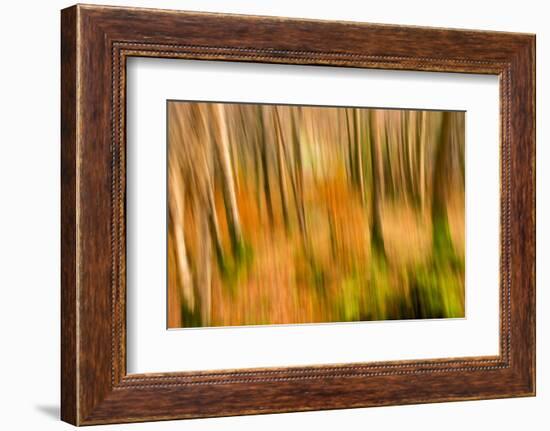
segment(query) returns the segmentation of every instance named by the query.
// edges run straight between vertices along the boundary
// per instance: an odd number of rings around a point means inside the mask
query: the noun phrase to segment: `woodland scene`
[[[465,112],[170,101],[168,105],[168,327],[174,328],[465,317]]]

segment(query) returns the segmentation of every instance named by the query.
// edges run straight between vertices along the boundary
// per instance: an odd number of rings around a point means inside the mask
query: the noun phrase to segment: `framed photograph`
[[[62,225],[62,350],[61,415],[65,422],[82,425],[528,396],[535,395],[535,35],[523,34],[80,5],[61,11]]]

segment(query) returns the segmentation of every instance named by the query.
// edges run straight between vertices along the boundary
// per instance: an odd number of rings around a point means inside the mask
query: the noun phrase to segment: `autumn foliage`
[[[311,323],[374,320],[464,317],[464,193],[464,112],[181,102],[168,102],[168,325],[173,327]]]

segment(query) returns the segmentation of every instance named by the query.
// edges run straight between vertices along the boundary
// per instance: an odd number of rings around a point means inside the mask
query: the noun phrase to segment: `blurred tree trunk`
[[[258,106],[259,138],[259,147],[261,159],[261,163],[263,176],[264,194],[268,216],[269,218],[270,224],[273,224],[274,215],[273,214],[273,204],[271,194],[271,188],[269,171],[268,148],[268,134],[266,126],[267,114],[266,109],[261,105]]]
[[[273,118],[276,126],[275,130],[275,134],[277,153],[277,159],[278,175],[281,207],[285,229],[287,232],[289,228],[288,201],[288,193],[286,181],[286,171],[284,162],[286,151],[286,146],[281,126],[279,113],[276,105],[273,109]]]
[[[419,189],[420,207],[423,212],[426,206],[426,168],[427,170],[425,159],[426,159],[427,143],[427,111],[421,111],[420,128],[419,156]]]
[[[234,253],[238,254],[243,242],[242,231],[238,209],[234,182],[234,178],[230,155],[230,144],[224,104],[217,103],[214,109],[218,121],[219,131],[219,139],[216,140],[218,144],[217,146],[218,160],[221,168],[223,193],[228,228]]]
[[[210,325],[212,314],[212,245],[213,244],[219,262],[223,262],[223,252],[214,197],[214,149],[215,145],[210,127],[204,120],[209,111],[205,110],[201,116],[204,135],[199,136],[198,142],[201,153],[202,167],[199,171],[202,177],[201,196],[201,204],[197,209],[199,216],[197,231],[199,236],[198,253],[201,269],[197,275],[197,284],[199,290],[201,325]],[[201,162],[194,161],[201,167]]]
[[[191,272],[188,260],[184,234],[185,206],[185,200],[183,185],[184,183],[179,173],[180,166],[176,157],[171,157],[169,165],[170,191],[169,208],[171,223],[173,231],[176,253],[178,277],[178,281],[181,291],[183,300],[190,310],[195,310],[195,299]]]
[[[206,105],[198,104],[199,117],[202,121],[202,128],[204,135],[200,134],[197,137],[196,151],[195,156],[190,162],[191,169],[195,174],[195,179],[197,186],[197,196],[205,218],[208,232],[200,231],[204,235],[209,235],[202,238],[202,240],[213,243],[216,256],[218,262],[223,264],[224,256],[214,194],[215,183],[214,155],[216,152],[214,138],[210,125],[205,120],[209,118],[211,111]]]
[[[417,147],[417,111],[402,111],[402,134],[406,149],[405,156],[405,166],[406,172],[405,176],[407,181],[409,202],[417,203],[417,195],[416,191],[417,182],[415,173],[417,173],[415,155],[415,150]]]
[[[353,147],[355,141],[354,132],[351,125],[352,121],[350,117],[350,108],[344,108],[345,114],[347,135],[348,139],[347,142],[346,150],[348,162],[348,172],[351,184],[355,185],[356,178],[355,174],[354,153]]]
[[[199,222],[199,237],[201,238],[200,249],[200,260],[202,268],[198,273],[198,278],[197,282],[199,290],[201,317],[201,321],[203,325],[207,326],[211,324],[212,304],[212,294],[211,290],[212,276],[211,251],[210,230],[208,220],[207,210],[203,207],[201,216]]]
[[[365,203],[365,189],[364,178],[363,155],[363,147],[362,145],[364,137],[363,134],[363,123],[361,114],[360,110],[356,108],[354,111],[354,118],[355,140],[355,157],[356,173],[357,183],[360,195],[362,205],[366,204]]]
[[[294,164],[293,165],[293,183],[295,203],[300,232],[304,249],[306,254],[310,255],[310,243],[305,213],[304,200],[303,177],[303,165],[302,160],[300,139],[296,116],[300,115],[300,108],[298,106],[296,110],[291,112],[292,144]]]
[[[168,240],[169,244],[167,252],[168,268],[173,268],[167,272],[168,284],[168,328],[177,328],[182,327],[182,306],[181,289],[179,288],[176,251],[175,246],[173,243],[174,239],[172,235],[169,235]]]
[[[453,113],[445,111],[443,114],[439,137],[435,154],[432,189],[433,194],[431,206],[432,224],[433,249],[436,257],[447,252],[452,243],[448,221],[446,203],[446,189],[449,185],[448,172],[448,160],[452,144]]]
[[[376,110],[373,109],[369,111],[369,130],[371,138],[371,142],[370,149],[371,153],[372,173],[371,208],[372,215],[371,226],[371,241],[373,250],[377,252],[379,256],[385,257],[385,250],[382,230],[381,209],[380,207],[382,202],[384,186],[384,175],[382,155],[381,130]]]

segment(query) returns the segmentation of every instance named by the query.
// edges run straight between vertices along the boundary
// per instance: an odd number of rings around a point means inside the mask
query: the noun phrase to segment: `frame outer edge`
[[[535,77],[536,70],[535,35],[530,35],[525,37],[521,46],[516,50],[512,63],[512,96],[513,102],[511,115],[512,155],[511,183],[512,191],[512,264],[511,275],[514,299],[512,305],[512,312],[514,316],[512,336],[515,346],[512,352],[512,363],[521,396],[536,396],[536,222],[536,150],[535,119],[536,84]]]
[[[529,196],[527,196],[528,206],[530,210],[528,238],[530,242],[528,249],[527,260],[530,281],[529,287],[525,289],[529,306],[529,315],[528,319],[529,331],[529,347],[527,350],[529,354],[528,363],[528,385],[527,396],[536,396],[536,348],[537,344],[536,339],[536,243],[537,239],[536,234],[536,183],[536,35],[527,36],[527,46],[525,50],[525,60],[524,62],[527,72],[524,78],[526,87],[528,88],[526,104],[529,108],[525,126],[528,134],[528,145],[530,149],[530,157],[528,161],[530,172],[529,171],[530,192]]]
[[[533,348],[532,369],[532,376],[533,382],[532,391],[532,395],[536,397],[537,387],[537,377],[536,348],[537,344],[536,339],[536,281],[537,283],[536,270],[537,263],[536,256],[536,243],[537,239],[536,234],[536,173],[537,166],[536,157],[536,142],[537,138],[536,129],[536,47],[536,35],[533,35],[531,45],[530,53],[532,61],[532,73],[533,93],[531,98],[532,110],[532,137],[533,149],[532,164],[534,187],[532,200],[533,204],[532,216],[532,220],[534,228],[534,250],[532,275],[534,284],[532,296],[533,306],[532,329]]]
[[[78,5],[61,10],[61,160],[61,324],[61,395],[60,412],[61,420],[74,425],[79,424],[78,355],[78,333],[77,256],[77,226],[78,200],[77,173],[78,71]]]
[[[536,396],[537,384],[536,385],[537,374],[536,370],[537,366],[536,352],[537,348],[536,335],[536,243],[537,239],[536,234],[536,188],[537,190],[536,179],[536,35],[531,35],[528,39],[527,58],[526,62],[530,70],[526,80],[530,90],[528,101],[531,110],[528,119],[527,127],[529,131],[529,145],[531,146],[530,175],[530,181],[532,181],[532,189],[529,197],[531,209],[531,215],[530,219],[531,225],[532,244],[530,248],[531,255],[529,257],[532,266],[529,268],[531,280],[529,296],[531,311],[529,320],[530,330],[530,340],[531,346],[530,351],[529,376],[530,378],[528,396]]]

